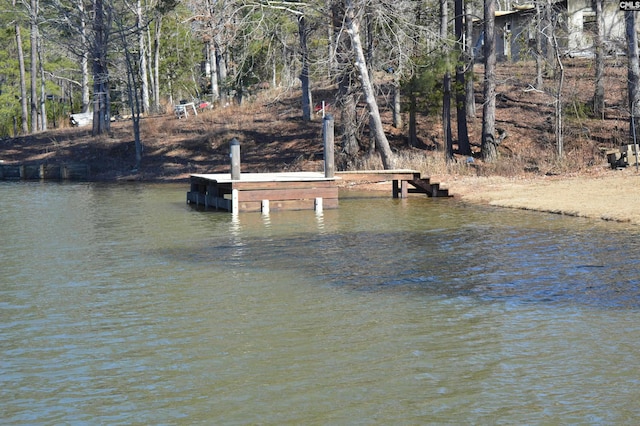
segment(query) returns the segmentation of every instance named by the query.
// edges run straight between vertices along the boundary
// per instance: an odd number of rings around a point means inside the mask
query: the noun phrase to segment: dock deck
[[[406,198],[409,193],[421,193],[431,197],[449,197],[448,191],[426,178],[422,178],[419,171],[403,169],[399,170],[387,170],[336,172],[332,179],[319,172],[251,173],[242,173],[239,179],[232,179],[230,173],[216,174],[191,174],[191,189],[187,194],[187,202],[208,209],[225,210],[233,213],[244,212],[260,212],[267,213],[271,210],[320,210],[338,208],[338,181],[351,182],[375,182],[392,181],[392,197],[397,198]]]
[[[272,210],[317,210],[338,208],[338,187],[336,181],[340,178],[326,178],[323,173],[315,172],[287,172],[283,173],[242,173],[239,179],[232,179],[230,173],[216,174],[191,174],[191,189],[187,194],[187,202],[210,208],[225,210],[233,213],[244,212],[268,212]]]

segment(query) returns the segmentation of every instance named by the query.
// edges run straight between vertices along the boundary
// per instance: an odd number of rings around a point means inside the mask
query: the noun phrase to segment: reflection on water
[[[640,342],[640,273],[638,232],[625,225],[543,214],[461,205],[452,200],[372,198],[370,194],[347,193],[338,210],[237,215],[197,211],[185,205],[183,186],[19,183],[0,183],[0,273],[0,415],[8,424],[238,424],[611,423],[632,424],[638,417]]]

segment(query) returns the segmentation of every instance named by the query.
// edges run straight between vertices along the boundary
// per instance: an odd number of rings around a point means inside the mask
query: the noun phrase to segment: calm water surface
[[[417,198],[402,201],[346,192],[337,211],[273,213],[269,216],[196,211],[185,204],[186,186],[18,183],[0,182],[0,423],[16,425],[83,424],[309,424],[636,424],[640,417],[640,231],[632,226],[536,213],[465,206],[451,200]]]

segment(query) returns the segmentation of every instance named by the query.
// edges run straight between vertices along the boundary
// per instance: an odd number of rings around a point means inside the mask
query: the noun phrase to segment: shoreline
[[[633,166],[618,171],[604,167],[600,169],[592,169],[590,174],[581,173],[574,175],[505,177],[495,176],[450,175],[445,174],[431,176],[443,188],[448,190],[453,199],[468,203],[515,209],[536,211],[556,214],[640,225],[640,174]],[[188,184],[190,174],[165,175],[161,172],[120,174],[112,172],[100,175],[87,181],[92,182],[115,183],[134,182]],[[378,183],[364,183],[341,185],[342,189],[387,192],[391,192],[391,181]]]
[[[465,177],[441,178],[443,187],[448,188],[453,197],[462,201],[506,208],[527,210],[640,225],[640,175],[633,167],[622,170],[613,170],[605,171],[595,176],[584,175],[525,178],[487,177]]]
[[[466,203],[514,209],[526,210],[607,221],[640,225],[640,174],[630,167],[622,170],[604,169],[589,175],[584,174],[572,175],[520,177],[445,175],[434,176],[434,180],[440,183],[443,188],[448,189],[452,198]],[[391,182],[355,184],[344,188],[389,193],[391,189]]]

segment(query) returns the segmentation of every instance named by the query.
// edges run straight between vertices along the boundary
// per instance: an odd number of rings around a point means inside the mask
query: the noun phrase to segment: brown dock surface
[[[212,208],[226,210],[233,213],[242,212],[268,212],[272,210],[317,210],[338,208],[338,187],[336,183],[337,178],[326,178],[323,173],[315,172],[286,172],[282,173],[242,173],[239,179],[232,179],[230,173],[216,174],[191,174],[191,189],[187,194],[187,202],[202,205],[206,208]]]

